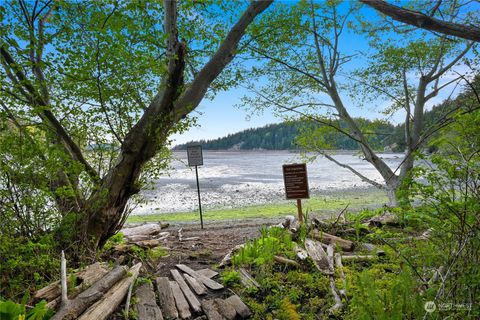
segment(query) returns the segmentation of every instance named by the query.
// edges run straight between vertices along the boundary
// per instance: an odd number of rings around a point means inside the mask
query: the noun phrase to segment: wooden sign
[[[306,164],[302,163],[303,164],[295,164],[283,165],[283,173],[286,195],[286,199],[304,199],[309,198],[309,191]]]
[[[196,146],[191,146],[187,147],[187,151],[188,163],[189,166],[199,166],[203,165],[203,156],[202,149],[201,145],[194,145]]]

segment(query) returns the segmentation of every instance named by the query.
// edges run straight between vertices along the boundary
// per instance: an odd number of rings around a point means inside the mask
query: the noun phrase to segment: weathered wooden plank
[[[135,291],[135,297],[137,298],[137,302],[135,306],[136,313],[138,319],[147,320],[163,320],[162,313],[156,302],[156,298],[155,293],[153,287],[151,283],[145,283],[138,287]]]
[[[318,269],[323,273],[327,275],[333,274],[333,270],[331,270],[328,257],[325,251],[322,246],[318,241],[312,240],[307,238],[305,241],[305,248],[307,252],[312,259]]]
[[[224,300],[219,298],[213,299],[219,313],[228,320],[234,320],[236,316],[237,313],[235,309],[232,305],[228,303]]]
[[[199,274],[211,279],[212,278],[218,275],[218,272],[215,271],[208,268],[204,268],[206,269],[202,269],[195,271]]]
[[[181,264],[177,264],[176,267],[182,271],[188,274],[204,284],[207,287],[213,290],[219,290],[224,288],[224,286],[206,277],[199,274],[188,266]]]
[[[220,314],[215,305],[214,300],[203,300],[202,303],[202,307],[204,312],[207,317],[208,320],[224,320],[227,318],[225,318]]]
[[[207,292],[207,290],[205,286],[200,282],[196,280],[196,279],[185,273],[183,275],[186,281],[195,292],[198,295],[205,295]]]
[[[237,295],[233,295],[226,299],[225,298],[225,302],[231,305],[236,311],[239,316],[243,319],[245,319],[252,315],[250,310]]]
[[[138,275],[142,264],[138,263],[132,267],[129,271],[130,276],[127,277],[121,280],[117,283],[99,300],[84,312],[77,320],[104,320],[108,318],[112,314],[113,314],[118,307],[125,298],[127,294],[128,289],[133,281],[134,282]]]
[[[181,319],[189,319],[191,316],[189,305],[177,282],[175,281],[169,281],[170,286],[173,294],[178,312],[179,315]]]
[[[247,271],[243,268],[239,268],[239,272],[241,279],[242,284],[247,288],[254,287],[259,288],[260,286]]]
[[[163,317],[167,320],[178,319],[178,312],[176,306],[175,301],[171,287],[169,281],[167,277],[158,277],[156,280],[157,288],[159,296],[159,300],[161,311],[162,309]]]
[[[171,269],[170,271],[172,275],[172,276],[178,284],[188,302],[194,311],[195,313],[199,313],[202,310],[200,302],[196,297],[194,293],[192,292],[182,276],[179,272],[178,270]]]

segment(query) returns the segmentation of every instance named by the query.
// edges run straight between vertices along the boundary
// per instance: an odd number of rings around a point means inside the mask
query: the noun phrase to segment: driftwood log
[[[329,310],[329,314],[333,315],[335,314],[337,310],[341,310],[343,308],[343,304],[338,291],[336,287],[334,274],[333,273],[329,276],[330,280],[330,287],[335,303]],[[327,253],[329,264],[331,270],[334,271],[334,248],[332,244],[330,244],[327,249]]]
[[[306,238],[305,241],[305,248],[307,252],[312,259],[314,263],[318,270],[324,274],[328,275],[333,274],[333,270],[331,270],[327,255],[320,242]]]
[[[69,302],[66,306],[62,306],[58,312],[53,316],[52,320],[71,319],[77,319],[79,315],[104,295],[113,285],[121,280],[127,273],[127,269],[122,266],[118,266],[108,273],[102,278],[96,282],[91,286],[81,293],[75,298]]]
[[[276,255],[272,258],[278,263],[279,263],[290,266],[297,268],[300,268],[300,264],[299,263],[295,261],[281,256]]]
[[[371,261],[377,259],[377,256],[371,255],[342,255],[342,260],[344,263],[353,262],[364,262]]]
[[[310,236],[326,244],[333,244],[340,247],[343,251],[353,251],[354,247],[354,243],[352,241],[341,238],[321,231],[315,229],[310,232]]]
[[[81,320],[89,320],[93,319],[100,320],[104,320],[108,318],[115,311],[125,298],[126,295],[131,283],[135,281],[138,276],[142,264],[139,263],[130,268],[128,277],[125,277],[119,281],[104,295],[94,304],[87,309],[78,319]]]
[[[228,252],[224,257],[219,264],[219,267],[222,268],[231,265],[233,256],[245,246],[245,244],[239,244],[241,245],[237,245]]]
[[[143,236],[149,236],[149,238],[152,238],[160,233],[162,228],[161,224],[155,223],[149,223],[145,224],[133,227],[129,227],[125,228],[120,231],[124,236],[126,238],[129,240],[134,239],[137,237],[136,240],[141,240],[139,239]],[[141,239],[144,240],[146,239]]]
[[[74,288],[71,288],[67,298],[71,299],[74,298],[78,293],[91,285],[105,275],[109,270],[108,266],[104,263],[97,262],[68,276],[70,277],[74,276],[78,285]],[[47,300],[49,309],[56,309],[56,307],[60,302],[61,294],[60,281],[55,281],[47,286],[36,291],[33,296],[33,300],[32,304],[35,304],[41,300]]]
[[[239,268],[239,274],[241,278],[241,283],[247,288],[249,288],[254,287],[259,288],[260,286],[250,274],[243,268]]]

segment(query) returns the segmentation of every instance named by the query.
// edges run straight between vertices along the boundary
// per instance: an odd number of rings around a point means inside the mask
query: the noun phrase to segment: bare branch
[[[208,88],[215,78],[222,72],[225,67],[233,58],[239,43],[247,28],[257,15],[261,14],[274,0],[266,0],[264,1],[253,1],[230,31],[210,61],[205,64],[186,91],[180,96],[175,105],[175,118],[180,119],[196,108],[205,94]]]
[[[337,165],[343,168],[347,169],[353,173],[357,176],[363,181],[368,183],[380,189],[385,190],[386,188],[384,185],[380,184],[375,181],[368,178],[356,170],[352,167],[346,164],[340,162],[326,152],[322,150],[315,150],[329,160],[333,162]]]
[[[480,42],[480,28],[473,25],[464,25],[440,20],[420,12],[407,9],[390,4],[382,0],[361,0],[359,1],[390,17],[398,21],[420,28],[441,33],[443,34],[450,35],[469,40]]]

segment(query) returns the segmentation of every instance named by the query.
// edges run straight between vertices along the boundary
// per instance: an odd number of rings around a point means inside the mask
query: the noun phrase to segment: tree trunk
[[[138,179],[143,167],[157,152],[165,144],[172,129],[185,117],[198,106],[210,85],[233,59],[236,53],[238,45],[246,30],[256,16],[268,8],[272,1],[252,1],[246,10],[229,32],[213,56],[198,73],[188,87],[184,87],[183,80],[186,48],[184,42],[179,42],[176,24],[177,15],[176,8],[176,1],[165,0],[165,15],[164,28],[167,35],[168,72],[163,80],[158,93],[146,109],[138,123],[134,125],[124,139],[116,165],[110,171],[100,182],[99,186],[87,201],[76,227],[80,228],[79,237],[86,249],[93,253],[106,242],[108,238],[120,230],[126,218],[127,204],[131,196],[139,192]]]

